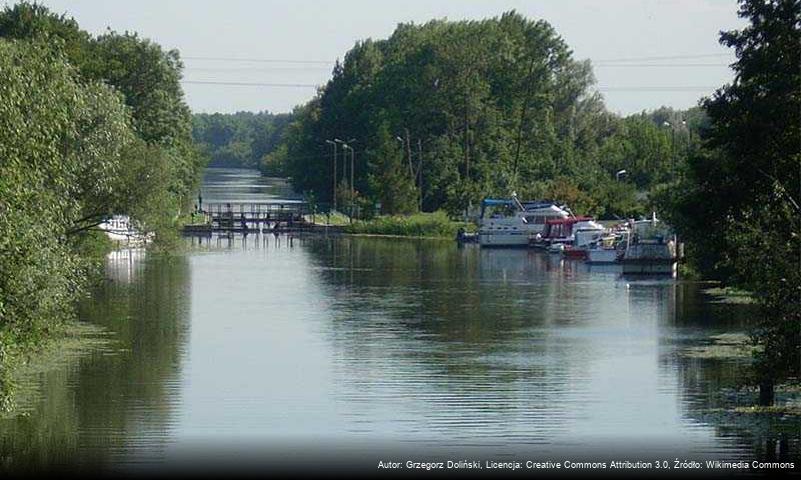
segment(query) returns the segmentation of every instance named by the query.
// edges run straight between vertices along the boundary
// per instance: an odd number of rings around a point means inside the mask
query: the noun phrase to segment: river
[[[188,240],[188,252],[168,257],[129,250],[108,256],[105,282],[79,309],[82,320],[108,329],[112,345],[71,360],[33,379],[39,394],[23,416],[0,422],[0,464],[11,470],[85,466],[127,471],[198,464],[249,466],[345,461],[374,469],[378,459],[578,459],[604,455],[622,460],[725,459],[771,459],[773,440],[781,440],[797,452],[799,435],[787,437],[773,420],[754,425],[734,415],[715,413],[740,401],[736,393],[746,374],[744,359],[686,354],[721,333],[743,332],[752,310],[750,306],[714,302],[696,284],[664,279],[623,277],[614,268],[598,269],[538,252],[460,247],[451,241],[350,237],[252,235]],[[209,169],[204,182],[203,201],[284,198],[292,192],[282,181],[265,179],[250,171]]]

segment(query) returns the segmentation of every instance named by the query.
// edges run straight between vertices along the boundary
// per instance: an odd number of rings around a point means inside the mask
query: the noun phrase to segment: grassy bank
[[[364,234],[435,238],[454,238],[460,228],[470,231],[475,228],[472,224],[463,222],[453,221],[442,210],[431,213],[420,213],[409,215],[380,216],[368,221],[358,221],[344,226],[344,232],[351,234]]]
[[[713,302],[718,303],[752,304],[756,301],[752,293],[744,290],[731,287],[725,287],[720,286],[704,289],[703,292],[713,298]]]

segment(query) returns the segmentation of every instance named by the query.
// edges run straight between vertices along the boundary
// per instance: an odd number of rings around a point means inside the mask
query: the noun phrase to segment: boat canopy
[[[484,199],[482,202],[482,207],[493,206],[512,206],[516,205],[514,201],[510,199]]]
[[[525,211],[555,206],[559,207],[555,202],[548,200],[524,201],[518,201],[515,199],[495,199],[487,198],[482,201],[482,208],[493,206],[502,206],[517,207],[522,206]]]
[[[546,221],[546,225],[558,225],[563,224],[568,225],[572,225],[576,223],[581,222],[593,221],[593,217],[583,216],[579,216],[577,217],[573,217],[554,219],[550,219]]]
[[[568,237],[573,234],[572,230],[574,225],[581,222],[588,222],[593,220],[592,217],[582,216],[577,217],[572,217],[546,220],[542,237],[548,239]]]

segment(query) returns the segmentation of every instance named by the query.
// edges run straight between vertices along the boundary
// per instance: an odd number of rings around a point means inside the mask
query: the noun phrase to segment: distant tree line
[[[273,161],[271,155],[279,147],[285,128],[291,120],[291,114],[274,114],[267,112],[239,112],[232,114],[215,113],[211,114],[200,113],[193,115],[193,138],[209,160],[208,165],[214,167],[257,168],[267,175],[278,176],[284,175],[283,166]]]
[[[499,17],[480,21],[433,21],[420,25],[402,23],[388,39],[359,41],[334,68],[332,78],[309,103],[297,109],[273,158],[286,171],[298,191],[312,192],[320,201],[331,201],[335,182],[341,202],[350,202],[350,161],[343,162],[341,145],[336,183],[333,178],[332,139],[353,140],[355,201],[365,208],[380,202],[383,214],[444,209],[454,215],[490,196],[508,197],[514,191],[522,198],[548,198],[568,202],[574,210],[606,217],[634,215],[645,212],[644,193],[674,177],[684,167],[686,156],[698,139],[697,131],[705,117],[699,109],[679,113],[668,109],[622,118],[607,111],[595,88],[591,63],[574,59],[568,46],[548,22],[530,20],[512,11]]]
[[[95,37],[82,30],[73,19],[54,14],[41,5],[22,2],[0,11],[0,273],[0,400],[9,398],[4,368],[19,347],[36,344],[72,314],[72,305],[85,284],[90,264],[82,256],[101,238],[94,229],[111,214],[128,214],[144,230],[156,231],[159,238],[165,238],[188,208],[197,186],[202,162],[191,139],[191,117],[179,82],[182,67],[177,51],[164,51],[159,45],[130,33],[107,32]]]

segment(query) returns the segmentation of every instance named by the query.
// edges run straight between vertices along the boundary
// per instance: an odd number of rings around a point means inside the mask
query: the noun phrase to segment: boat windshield
[[[489,206],[485,206],[482,210],[482,218],[502,218],[514,216],[519,212],[519,208],[512,205],[491,205]]]

